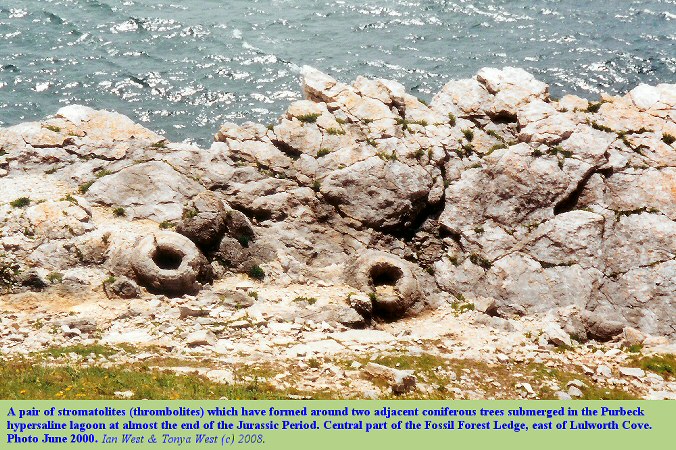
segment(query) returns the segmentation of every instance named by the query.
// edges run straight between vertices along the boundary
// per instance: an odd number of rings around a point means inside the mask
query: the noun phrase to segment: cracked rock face
[[[603,95],[598,103],[568,95],[558,102],[549,97],[549,87],[519,68],[483,69],[473,78],[448,82],[427,106],[394,81],[360,77],[350,85],[306,66],[302,71],[303,100],[292,103],[276,124],[224,123],[209,149],[170,142],[119,114],[73,105],[60,109],[52,119],[0,129],[0,253],[2,290],[12,293],[33,288],[21,279],[43,278],[52,270],[64,271],[64,280],[80,289],[92,289],[111,275],[134,277],[143,287],[179,295],[205,287],[211,277],[241,271],[280,285],[311,283],[338,284],[348,279],[355,290],[353,300],[337,299],[331,309],[346,322],[365,326],[369,315],[399,317],[451,300],[479,298],[491,315],[517,316],[575,310],[554,328],[557,340],[566,341],[559,330],[600,339],[612,338],[628,325],[646,334],[676,336],[676,85],[639,86],[621,98]],[[177,229],[171,241],[182,260],[166,274],[152,257],[160,227]]]
[[[155,161],[133,165],[109,176],[103,177],[90,186],[86,196],[94,203],[111,206],[124,208],[126,213],[132,218],[146,218],[161,222],[167,220],[175,220],[181,217],[185,203],[204,189],[200,184],[178,172],[165,162]]]

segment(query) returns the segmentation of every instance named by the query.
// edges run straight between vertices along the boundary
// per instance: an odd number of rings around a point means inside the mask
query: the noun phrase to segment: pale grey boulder
[[[490,218],[496,222],[511,227],[524,222],[537,223],[553,217],[555,202],[584,177],[583,173],[570,174],[562,170],[554,156],[536,156],[535,149],[526,144],[520,144],[504,149],[497,150],[485,159],[485,167],[470,169],[463,172],[460,179],[449,186],[446,191],[446,205],[439,219],[440,223],[451,232],[460,232],[463,227],[479,224]]]
[[[132,280],[124,276],[114,277],[114,280],[108,280],[103,283],[104,291],[109,298],[116,297],[126,299],[137,298],[141,296],[141,291],[138,285]]]
[[[661,214],[641,213],[625,213],[617,215],[606,222],[604,237],[602,241],[603,251],[603,263],[608,269],[609,274],[624,273],[632,269],[642,267],[648,267],[676,258],[676,222]]]
[[[613,313],[614,319],[624,326],[629,325],[651,335],[672,335],[676,324],[676,317],[673,313],[676,309],[676,260],[671,260],[643,267],[636,267],[624,273],[608,277],[590,302],[587,308],[604,314]]]
[[[582,315],[583,320],[585,324],[588,336],[598,340],[605,341],[609,340],[622,333],[625,325],[615,314],[606,312],[605,313],[584,311]]]
[[[428,195],[433,184],[431,176],[420,166],[410,166],[398,161],[387,161],[379,157],[372,157],[366,160],[332,172],[320,180],[320,191],[330,203],[334,205],[344,214],[372,228],[392,228],[409,224],[426,205]]]
[[[176,232],[177,232],[187,237],[194,242],[201,248],[208,248],[218,243],[225,232],[226,226],[226,209],[222,201],[217,195],[210,191],[205,191],[198,194],[187,203],[183,210],[181,221],[176,226]]]
[[[603,267],[601,257],[605,219],[602,215],[587,211],[575,210],[555,216],[554,218],[538,226],[528,237],[522,248],[527,253],[542,264],[549,266],[567,266],[575,264],[580,264],[585,267]]]
[[[422,300],[422,290],[409,262],[388,253],[377,251],[369,251],[355,260],[348,269],[346,276],[349,284],[363,292],[369,292],[373,305],[373,313],[378,316],[389,318],[396,318],[402,316],[415,304]]]
[[[178,233],[168,232],[162,232],[144,237],[135,247],[130,262],[139,282],[150,290],[173,295],[181,295],[187,293],[196,293],[201,287],[201,283],[210,281],[212,276],[211,267],[204,256],[192,241]]]
[[[574,305],[581,309],[585,308],[593,293],[598,287],[602,273],[595,269],[586,269],[577,264],[566,266],[545,267],[528,255],[523,253],[514,253],[491,263],[486,269],[485,276],[474,289],[478,294],[495,298],[500,305],[518,305],[524,308],[524,312],[530,314],[541,312],[546,312],[550,309]]]
[[[197,182],[173,169],[168,163],[156,161],[136,164],[111,175],[105,176],[93,183],[86,193],[86,197],[95,204],[124,208],[125,216],[130,219],[139,218],[146,218],[161,222],[167,220],[176,220],[181,218],[184,206],[189,199],[203,191],[204,187]]]

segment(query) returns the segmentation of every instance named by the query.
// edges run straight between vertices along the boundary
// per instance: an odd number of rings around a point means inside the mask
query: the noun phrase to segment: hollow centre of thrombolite
[[[168,248],[158,247],[152,259],[159,268],[166,270],[175,270],[179,268],[183,259],[183,255],[173,249]]]
[[[371,279],[374,287],[385,286],[394,286],[399,280],[403,275],[403,272],[398,267],[392,266],[376,266],[371,269],[370,274]]]

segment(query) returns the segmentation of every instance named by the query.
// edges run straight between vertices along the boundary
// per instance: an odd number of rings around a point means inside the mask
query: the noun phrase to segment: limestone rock
[[[320,180],[320,191],[330,203],[335,204],[344,214],[373,228],[392,228],[410,223],[425,206],[428,195],[433,183],[429,174],[419,166],[409,166],[398,161],[386,161],[378,157],[373,157],[348,167],[332,172]]]
[[[630,327],[625,327],[623,330],[623,334],[624,340],[628,346],[640,345],[644,342],[646,338],[645,334],[642,333],[638,330],[634,328]]]
[[[111,282],[104,282],[103,285],[105,291],[109,298],[114,296],[125,299],[137,298],[140,297],[141,293],[139,286],[132,280],[124,276],[118,276]]]
[[[208,248],[219,242],[225,231],[226,210],[221,200],[212,192],[206,191],[198,194],[188,202],[184,208],[181,221],[177,224],[176,229],[177,232],[187,237],[199,246],[203,248]]]
[[[134,271],[140,283],[150,289],[171,294],[181,294],[195,292],[201,287],[200,282],[209,281],[211,277],[210,268],[206,259],[192,241],[179,234],[170,232],[163,232],[147,236],[140,241],[135,248],[131,263]]]
[[[612,320],[601,314],[595,313],[587,313],[582,317],[586,324],[588,334],[594,338],[604,341],[608,340],[620,334],[624,328],[624,324],[617,320]]]
[[[211,332],[206,330],[198,330],[188,335],[185,339],[186,345],[193,347],[197,346],[214,345],[217,339],[215,335]]]
[[[619,367],[618,370],[622,375],[637,378],[642,378],[645,376],[645,372],[641,369],[640,368],[626,367]]]
[[[570,347],[572,343],[569,335],[562,330],[560,326],[552,322],[548,322],[543,328],[543,334],[547,337],[548,341],[557,346],[566,346]]]
[[[18,276],[18,280],[22,286],[26,286],[32,290],[39,291],[47,287],[49,283],[44,279],[42,274],[38,270],[34,269],[29,269]]]
[[[383,380],[389,383],[392,391],[395,394],[403,394],[415,390],[417,380],[412,371],[395,369],[371,362],[369,362],[363,369],[365,373],[371,377]]]
[[[421,291],[416,277],[412,271],[409,263],[394,256],[383,252],[368,252],[353,263],[348,273],[348,282],[353,286],[363,292],[370,292],[374,314],[392,317],[397,317],[402,315],[417,302],[421,300]]]
[[[180,173],[164,162],[153,161],[149,162],[133,165],[118,172],[98,179],[87,191],[87,197],[95,203],[124,208],[126,218],[147,218],[160,222],[180,219],[182,215],[183,207],[189,199],[205,189],[200,184]]]

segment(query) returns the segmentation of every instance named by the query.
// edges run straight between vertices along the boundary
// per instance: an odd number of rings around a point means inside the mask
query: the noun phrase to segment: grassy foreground
[[[62,366],[45,366],[26,359],[12,361],[0,367],[0,377],[4,380],[0,387],[0,399],[88,399],[95,400],[116,398],[115,391],[133,391],[132,399],[281,399],[288,398],[286,393],[276,391],[267,384],[255,382],[229,385],[214,382],[202,376],[190,374],[178,374],[165,370],[154,369],[141,365],[135,365],[126,369],[121,367],[105,368],[98,366],[84,367]]]
[[[136,351],[131,348],[92,345],[53,348],[24,357],[4,357],[0,365],[0,399],[114,399],[120,397],[114,393],[128,391],[131,399],[287,399],[294,396],[321,399],[359,397],[349,393],[350,381],[343,381],[345,390],[312,392],[301,392],[295,389],[279,389],[267,382],[281,372],[294,372],[294,361],[282,362],[278,365],[232,367],[235,382],[231,384],[215,382],[195,372],[187,371],[177,372],[168,368],[176,366],[209,369],[219,367],[215,362],[207,360],[186,360],[156,356],[137,363],[114,362],[116,354]],[[391,367],[414,370],[420,384],[429,388],[396,397],[386,394],[384,398],[425,399],[456,399],[457,387],[479,393],[483,398],[519,398],[520,391],[517,383],[528,381],[540,399],[556,399],[556,392],[551,386],[560,386],[564,391],[569,381],[578,380],[584,383],[582,399],[628,400],[637,398],[637,393],[596,384],[593,379],[571,366],[552,368],[540,363],[510,363],[497,365],[473,360],[450,359],[426,353],[417,356],[398,352],[379,355],[370,355],[348,360],[336,360],[325,358],[308,360],[309,365],[316,373],[326,364],[336,365],[348,371],[355,362],[365,364],[371,361]],[[657,355],[647,356],[636,354],[627,361],[629,365],[659,374],[666,379],[673,379],[676,374],[676,357],[672,355]],[[387,393],[387,384],[378,380],[370,380]],[[90,358],[89,363],[84,363],[81,357]],[[297,381],[304,375],[295,374]],[[74,354],[81,358],[73,360]]]

